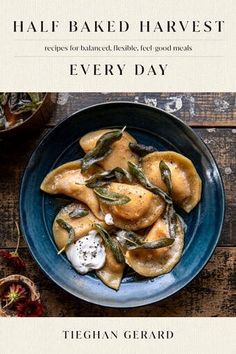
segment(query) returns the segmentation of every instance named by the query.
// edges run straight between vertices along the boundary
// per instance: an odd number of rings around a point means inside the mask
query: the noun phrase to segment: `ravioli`
[[[115,226],[122,229],[131,230],[136,230],[144,228],[149,226],[155,222],[162,213],[164,209],[165,204],[162,198],[152,193],[139,185],[132,185],[120,183],[112,183],[107,187],[108,191],[128,196],[130,200],[127,204],[121,205],[112,205],[106,204],[100,200],[101,208],[104,214],[111,214]]]
[[[103,281],[103,283],[113,289],[118,290],[122,279],[125,266],[125,264],[119,263],[116,260],[112,252],[109,248],[106,248],[106,260],[105,264],[101,269],[96,271],[97,276]]]
[[[53,234],[55,242],[59,250],[65,246],[68,239],[68,232],[57,224],[56,219],[62,219],[74,228],[75,234],[75,241],[82,237],[87,235],[90,231],[94,229],[94,223],[100,223],[103,227],[107,229],[109,225],[107,225],[96,218],[90,210],[89,211],[88,215],[78,218],[71,218],[69,214],[71,212],[78,208],[85,208],[85,205],[81,203],[72,203],[61,209],[61,210],[57,215],[54,221],[53,226]]]
[[[102,219],[102,216],[98,200],[95,194],[92,189],[86,187],[85,182],[91,175],[89,174],[82,174],[80,169],[81,165],[81,161],[72,161],[64,164],[50,172],[44,179],[40,187],[42,191],[46,192],[50,194],[63,194],[78,200],[85,203],[89,207],[93,213],[97,218]],[[96,167],[93,167],[90,172],[93,173],[96,171]]]
[[[181,222],[178,219],[177,224],[177,230],[175,239],[174,243],[170,246],[157,249],[142,249],[130,250],[125,253],[126,262],[134,271],[143,276],[148,277],[153,277],[161,275],[170,272],[180,259],[181,258],[184,244],[184,233]],[[160,239],[165,237],[169,237],[169,233],[167,220],[163,216],[158,219],[149,232],[144,240],[148,242]]]
[[[112,152],[102,161],[98,164],[106,170],[111,170],[116,167],[120,167],[127,170],[128,168],[127,164],[129,160],[137,164],[138,158],[129,148],[129,143],[136,143],[136,140],[128,133],[124,131],[121,139],[112,144]],[[103,129],[101,130],[93,131],[83,136],[80,140],[80,144],[85,153],[87,153],[94,148],[99,138],[106,133],[112,131],[112,129]]]
[[[171,178],[173,187],[172,192],[172,196],[174,201],[182,208],[188,213],[197,205],[201,198],[202,183],[200,178],[191,160],[180,154],[172,151],[166,151],[162,152],[156,152],[149,154],[143,158],[142,163],[142,167],[145,174],[150,181],[167,193],[167,188],[165,184],[162,180],[160,171],[159,166],[160,161],[164,161],[169,168],[171,172]]]

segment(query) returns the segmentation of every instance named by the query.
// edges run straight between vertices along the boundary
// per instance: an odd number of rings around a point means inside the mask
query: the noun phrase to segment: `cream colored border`
[[[235,24],[236,2],[232,0],[225,1],[221,0],[152,0],[147,1],[135,0],[122,1],[112,0],[36,0],[1,0],[0,25],[1,40],[0,63],[1,91],[101,91],[105,92],[130,91],[168,92],[175,91],[235,91]],[[210,354],[233,353],[233,346],[235,339],[235,319],[224,318],[81,318],[35,318],[30,319],[0,319],[0,352],[6,354],[41,353],[123,353],[189,353],[193,354],[205,353]],[[178,40],[191,44],[196,48],[195,57],[191,58],[153,58],[145,57],[129,58],[128,55],[120,58],[115,57],[89,58],[83,56],[79,58],[60,58],[38,57],[43,54],[42,46],[58,44],[62,38],[67,45],[78,42],[78,38],[61,32],[52,38],[51,33],[43,34],[38,33],[33,36],[12,33],[12,20],[17,19],[30,19],[49,21],[54,18],[63,22],[72,18],[93,20],[97,19],[128,20],[134,29],[137,19],[161,20],[174,19],[224,19],[227,26],[223,34],[183,35],[170,34],[158,38],[152,34],[142,36],[133,30],[123,37],[116,33],[103,37],[99,34],[83,36],[83,40],[90,42],[99,42],[105,38],[111,45],[118,41],[124,44],[141,40],[144,44],[148,42],[174,43]],[[124,62],[129,68],[125,76],[69,77],[68,72],[70,63],[76,62],[85,64],[98,62],[102,64]],[[121,338],[117,340],[94,340],[90,341],[64,340],[62,334],[63,329],[118,330]],[[170,330],[174,332],[174,338],[170,340],[123,340],[122,333],[126,330]],[[146,77],[133,77],[132,66],[136,61],[145,65],[164,62],[168,64],[168,72],[167,76]]]
[[[33,319],[0,319],[1,331],[0,352],[6,354],[40,354],[47,353],[54,354],[68,353],[72,354],[83,353],[96,353],[109,354],[114,353],[124,354],[133,353],[138,354],[149,353],[200,354],[220,354],[225,353],[229,354],[234,353],[235,346],[235,321],[231,318],[151,318],[104,318],[47,318]],[[118,339],[69,339],[65,340],[62,332],[63,330],[94,331],[100,331],[101,335],[106,330],[108,334],[112,330],[118,334]],[[134,333],[136,330],[136,335],[140,335],[141,331],[146,331],[149,333],[159,331],[173,331],[174,335],[172,339],[124,339],[124,332]]]

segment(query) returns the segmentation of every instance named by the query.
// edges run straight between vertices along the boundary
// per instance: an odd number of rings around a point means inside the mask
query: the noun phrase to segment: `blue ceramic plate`
[[[214,251],[221,232],[224,215],[224,191],[219,171],[211,154],[205,145],[190,128],[177,118],[158,109],[140,104],[123,102],[96,105],[75,113],[52,130],[41,142],[33,154],[26,168],[21,187],[20,196],[20,207],[21,225],[23,233],[33,256],[46,274],[56,283],[65,290],[79,298],[101,305],[113,307],[134,307],[152,303],[163,299],[175,293],[189,283],[201,270],[205,265]],[[187,226],[184,251],[182,258],[170,273],[152,279],[142,278],[128,271],[123,280],[119,291],[115,291],[105,286],[93,273],[83,276],[78,274],[63,255],[58,256],[52,235],[52,223],[54,218],[61,206],[61,201],[54,196],[47,195],[40,191],[40,184],[49,171],[62,164],[82,157],[83,153],[78,142],[80,137],[90,131],[108,127],[113,128],[127,126],[127,131],[133,135],[139,143],[155,146],[159,150],[173,150],[183,154],[192,160],[203,182],[203,190],[201,202],[188,216],[184,216]]]

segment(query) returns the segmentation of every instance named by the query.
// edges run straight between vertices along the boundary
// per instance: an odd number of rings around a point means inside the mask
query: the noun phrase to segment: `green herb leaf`
[[[172,187],[171,172],[167,164],[162,160],[161,160],[159,164],[159,167],[161,175],[162,180],[165,184],[167,188],[169,196],[170,195],[172,194]]]
[[[125,247],[129,250],[140,249],[156,249],[166,247],[172,245],[174,241],[174,239],[168,238],[162,238],[154,241],[146,242],[143,236],[137,234],[131,231],[121,230],[123,231],[118,232],[117,240],[121,243],[121,245]]]
[[[26,93],[10,93],[9,96],[8,102],[9,108],[11,112],[12,113],[16,115],[28,112],[32,112],[35,111],[42,102],[43,101],[32,101],[30,94],[25,92]]]
[[[131,231],[123,230],[117,232],[117,239],[121,244],[121,245],[126,247],[128,249],[134,249],[137,247],[138,247],[143,244],[144,236],[139,235]]]
[[[133,163],[129,161],[128,164],[130,171],[131,174],[139,181],[141,185],[153,193],[161,197],[165,200],[166,203],[171,204],[172,204],[172,200],[170,196],[159,188],[151,183],[145,175],[141,167],[140,167]]]
[[[99,224],[95,224],[96,229],[99,234],[102,238],[105,244],[105,246],[111,250],[118,263],[120,263],[124,264],[125,262],[125,260],[122,252],[119,245],[116,241],[116,240],[112,238],[108,232]]]
[[[181,232],[185,232],[186,228],[186,225],[183,220],[181,216],[177,214],[175,210],[174,209],[173,204],[168,204],[166,208],[166,218],[167,218],[169,234],[172,239],[176,238],[176,236],[179,231],[178,229],[181,228]]]
[[[104,188],[95,188],[94,191],[96,195],[100,198],[103,203],[111,205],[122,205],[127,204],[130,200],[130,198],[128,196],[121,194],[113,192],[111,192]]]
[[[131,151],[135,153],[139,156],[142,157],[146,156],[146,155],[157,151],[157,149],[152,146],[147,146],[142,144],[134,143],[129,143],[129,147]]]
[[[5,115],[3,107],[0,105],[0,129],[5,129],[7,125],[7,121]]]
[[[105,187],[105,186],[109,185],[110,181],[108,179],[107,181],[101,180],[97,180],[97,181],[87,184],[87,187],[94,189],[95,188]]]
[[[68,233],[68,239],[65,246],[60,250],[59,249],[58,255],[65,251],[68,246],[74,242],[75,236],[75,232],[73,227],[62,219],[57,219],[56,221],[60,227],[61,227],[67,231]]]
[[[80,218],[85,216],[89,214],[89,211],[87,209],[81,208],[75,208],[74,210],[69,213],[70,218]]]
[[[177,219],[177,215],[173,207],[173,204],[168,204],[166,208],[166,214],[168,225],[168,227],[170,238],[174,239],[176,236]]]
[[[7,93],[0,93],[0,105],[4,106],[5,104],[6,106],[6,102],[7,104],[9,94]]]
[[[37,92],[31,93],[30,92],[28,93],[30,97],[32,102],[37,104],[42,102],[42,93]]]
[[[132,175],[126,170],[120,167],[117,167],[112,170],[112,171],[115,175],[116,180],[119,182],[126,182],[131,183],[132,181]]]
[[[101,187],[106,185],[111,182],[111,181],[116,180],[119,182],[130,182],[132,181],[132,177],[128,171],[119,167],[117,167],[113,169],[108,171],[103,171],[95,174],[87,180],[85,182],[86,186],[90,188],[92,188]]]
[[[116,130],[109,132],[102,135],[98,140],[95,147],[85,155],[82,161],[81,171],[84,172],[86,171],[94,164],[105,159],[112,151],[111,145],[115,142],[121,139],[122,135],[122,130]]]
[[[147,249],[157,249],[170,246],[171,245],[174,243],[174,239],[169,238],[165,237],[166,238],[161,238],[157,240],[149,242],[145,242],[142,247],[142,248]]]
[[[114,173],[111,171],[103,171],[95,174],[87,180],[85,182],[86,186],[90,188],[102,187],[102,186],[106,185],[111,182],[110,181],[114,179]]]

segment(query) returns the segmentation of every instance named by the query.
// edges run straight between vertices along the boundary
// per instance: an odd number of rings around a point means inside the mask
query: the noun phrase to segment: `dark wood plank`
[[[45,310],[44,316],[86,316],[84,317],[95,316],[103,317],[110,316],[159,316],[235,316],[236,312],[236,304],[235,299],[236,295],[235,272],[235,264],[236,248],[217,248],[212,259],[198,277],[190,283],[187,287],[168,299],[148,306],[130,309],[124,309],[106,308],[88,303],[78,299],[62,290],[46,277],[38,267],[26,249],[20,250],[22,257],[27,261],[27,267],[24,274],[29,277],[37,284],[40,291]],[[5,262],[0,260],[0,278],[12,274],[12,267],[6,266]]]
[[[47,132],[47,130],[43,130],[34,133],[32,136],[19,141],[15,141],[0,142],[0,199],[1,203],[0,214],[0,247],[13,247],[16,243],[16,231],[14,222],[19,220],[18,206],[20,183],[26,165],[33,151],[37,146],[40,140]],[[21,246],[26,246],[22,239]]]
[[[236,126],[236,118],[235,93],[182,93],[176,92],[178,93],[61,93],[53,95],[53,101],[58,103],[50,122],[52,126],[71,114],[81,109],[91,105],[104,102],[119,101],[127,101],[145,103],[165,110],[176,115],[191,126]]]
[[[0,217],[0,232],[1,236],[0,241],[0,247],[14,247],[15,239],[14,220],[18,219],[18,196],[21,177],[30,154],[37,145],[40,139],[47,132],[46,130],[41,133],[35,134],[31,139],[18,143],[18,145],[11,143],[1,143],[0,154],[0,198],[1,202]],[[236,134],[234,129],[226,128],[222,129],[197,129],[196,132],[206,143],[214,155],[218,163],[223,177],[226,193],[227,209],[225,227],[220,241],[220,245],[231,246],[236,244],[236,205],[235,201],[236,189],[236,158],[235,154],[236,138]]]
[[[209,129],[195,129],[196,133],[199,135],[209,148],[215,158],[220,170],[223,179],[225,191],[226,199],[226,205],[225,222],[220,242],[220,245],[236,245],[236,205],[235,201],[236,191],[236,157],[235,153],[236,149],[236,129],[219,129],[211,128]]]

